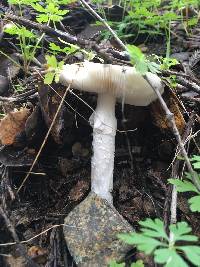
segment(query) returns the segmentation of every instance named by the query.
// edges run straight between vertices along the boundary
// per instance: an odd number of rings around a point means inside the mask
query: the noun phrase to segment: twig
[[[191,81],[191,82],[182,77],[176,77],[177,82],[182,85],[199,94],[200,94],[200,86],[195,83],[196,82]]]
[[[6,97],[0,96],[0,101],[5,102],[3,103],[8,102],[20,102],[26,100],[27,100],[27,98],[32,96],[33,95],[37,93],[37,90],[35,89],[31,89],[33,90],[30,90],[24,93],[22,93],[16,96],[12,97]]]
[[[122,48],[126,51],[126,46],[124,44],[117,35],[114,31],[102,17],[96,13],[96,11],[84,0],[80,0],[81,3],[86,6],[93,15],[100,21],[104,24],[104,25],[110,32],[113,36],[120,46]]]
[[[101,47],[94,41],[79,38],[68,33],[60,30],[54,29],[49,26],[31,21],[22,17],[17,16],[9,13],[5,14],[5,19],[9,19],[27,27],[30,28],[38,30],[44,32],[49,35],[59,37],[68,42],[72,44],[77,44],[82,48],[89,48],[94,50],[99,56],[103,58],[106,62],[111,63],[114,59],[112,56],[112,51],[107,52],[108,49],[103,48]],[[122,58],[127,59],[127,54],[123,57],[121,53],[117,51],[113,51],[116,57],[118,55],[120,59]]]
[[[177,220],[177,190],[175,185],[173,185],[172,188],[171,198],[170,215],[170,224],[176,224]]]
[[[151,86],[156,94],[161,105],[164,111],[165,111],[166,117],[168,121],[174,135],[180,148],[181,154],[184,158],[185,162],[189,172],[190,172],[192,180],[197,189],[200,191],[200,183],[197,174],[193,169],[189,159],[185,148],[180,135],[177,127],[175,122],[174,115],[168,108],[165,102],[162,97],[161,92],[160,94],[159,88],[155,87],[151,82],[145,74],[144,77],[148,82]]]
[[[171,203],[171,210],[170,223],[172,224],[176,223],[177,219],[177,192],[176,187],[174,184],[172,188]],[[195,120],[195,116],[193,113],[190,117],[185,129],[184,133],[182,137],[182,141],[184,142],[184,146],[190,139],[187,137],[191,135],[191,130]],[[180,163],[180,162],[177,158],[174,164],[173,163],[172,172],[172,177],[175,179],[179,179],[179,174],[178,174]],[[176,152],[176,159],[180,152],[179,145],[178,147],[177,145]]]
[[[51,230],[55,228],[61,227],[76,228],[81,229],[85,231],[89,230],[85,227],[86,228],[79,226],[81,227],[77,226],[74,226],[62,223],[63,224],[57,224],[53,225],[50,227],[44,230],[38,234],[26,240],[21,241],[18,243],[22,244],[26,244],[34,240],[40,236],[44,234],[45,234]],[[16,245],[17,243],[16,241],[14,242],[0,243],[0,247],[4,247]]]
[[[6,213],[1,205],[0,208],[0,214],[3,218],[8,229],[11,234],[13,239],[14,239],[16,246],[16,247],[19,252],[21,256],[25,261],[27,265],[27,266],[32,267],[39,267],[39,265],[37,264],[28,256],[24,247],[20,242],[20,241],[17,235],[13,225],[12,224],[12,223],[6,214]]]

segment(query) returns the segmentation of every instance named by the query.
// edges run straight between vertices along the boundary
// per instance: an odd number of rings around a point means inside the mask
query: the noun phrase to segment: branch
[[[113,36],[120,46],[122,48],[126,51],[126,46],[124,44],[113,30],[101,16],[97,14],[95,10],[84,0],[80,0],[81,3],[86,6],[93,15],[100,21],[101,21],[108,30],[109,31],[110,31]]]
[[[25,261],[27,265],[27,266],[32,267],[39,267],[39,265],[34,262],[26,252],[26,251],[23,245],[19,243],[21,242],[20,241],[17,235],[14,227],[12,223],[6,214],[6,213],[1,205],[0,208],[0,214],[3,218],[8,229],[12,236],[12,237],[16,243],[16,247],[20,254],[20,255]]]
[[[168,108],[164,100],[163,99],[161,94],[158,88],[154,87],[151,82],[145,74],[144,77],[148,82],[151,86],[156,94],[161,105],[164,111],[165,111],[166,117],[172,130],[175,137],[177,141],[180,148],[181,155],[183,156],[187,167],[189,172],[190,172],[192,179],[193,182],[197,189],[200,191],[200,184],[197,173],[193,170],[191,163],[188,157],[187,152],[185,148],[177,127],[175,122],[174,115]]]
[[[108,49],[102,48],[94,41],[79,38],[68,33],[60,30],[54,29],[47,25],[42,24],[31,21],[22,17],[17,16],[9,13],[5,14],[5,19],[9,19],[20,24],[32,29],[35,29],[44,32],[49,35],[52,36],[59,37],[68,42],[72,44],[77,44],[82,48],[89,48],[94,50],[99,56],[103,58],[106,62],[111,63],[114,59],[112,55],[112,51],[108,51]],[[127,60],[127,55],[123,55],[119,52],[115,50],[113,50],[114,55],[121,59]]]

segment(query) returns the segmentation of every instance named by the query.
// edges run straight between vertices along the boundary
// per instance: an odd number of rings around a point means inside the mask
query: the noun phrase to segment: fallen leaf
[[[37,246],[33,246],[29,248],[28,251],[28,255],[38,264],[45,264],[47,260],[47,250],[41,247]]]
[[[77,201],[81,200],[89,189],[89,182],[85,180],[82,180],[78,181],[76,185],[70,190],[69,195],[69,199],[72,201]]]
[[[0,122],[0,141],[2,145],[12,145],[14,142],[17,135],[21,133],[25,129],[25,125],[26,121],[30,114],[30,110],[26,108],[21,108],[20,110],[14,111],[7,114]]]
[[[163,96],[163,98],[165,101],[169,109],[174,115],[175,122],[178,129],[180,133],[182,133],[185,126],[185,121],[180,109],[178,100],[175,94],[171,91],[167,91]],[[165,130],[166,129],[170,129],[170,128],[165,112],[161,106],[158,100],[152,104],[151,105],[151,111],[155,125],[161,129]]]

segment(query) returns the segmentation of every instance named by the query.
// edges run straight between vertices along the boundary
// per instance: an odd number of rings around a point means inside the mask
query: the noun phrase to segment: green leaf
[[[109,263],[109,267],[125,267],[125,263],[117,263],[116,261],[112,261]]]
[[[42,13],[37,16],[37,21],[41,23],[43,22],[47,23],[45,22],[51,21],[58,22],[62,20],[64,15],[68,13],[70,11],[66,10],[60,10],[59,7],[56,2],[53,2],[51,1],[44,7],[41,5],[37,3],[36,4],[32,4],[32,7],[38,12]]]
[[[196,155],[192,155],[194,156],[189,160],[194,161],[199,161],[200,163],[200,156]]]
[[[59,45],[57,45],[54,43],[50,43],[49,48],[54,51],[62,51],[62,50]]]
[[[144,267],[144,264],[142,260],[138,260],[137,262],[131,264],[131,267]]]
[[[59,63],[58,61],[58,69],[61,70],[64,64],[64,61],[60,61]]]
[[[119,238],[125,241],[126,243],[131,244],[136,246],[138,250],[143,252],[146,254],[152,254],[156,263],[162,264],[166,267],[190,267],[185,261],[185,257],[196,266],[199,266],[200,260],[200,247],[193,245],[187,245],[181,246],[176,243],[181,241],[181,245],[184,242],[198,242],[198,237],[194,235],[190,234],[192,229],[186,222],[178,222],[177,224],[173,224],[169,226],[170,234],[170,238],[166,235],[164,224],[160,219],[155,219],[153,220],[148,218],[144,221],[138,223],[143,227],[139,230],[143,231],[140,233],[118,234]],[[131,265],[132,267],[136,265]],[[162,242],[159,240],[163,240]]]
[[[46,57],[45,57],[47,61],[48,66],[49,66],[56,69],[57,67],[57,60],[55,56],[53,55],[49,56],[51,55],[46,55]]]
[[[194,155],[191,159],[192,163],[194,161],[196,162],[193,163],[192,164],[195,170],[196,169],[200,169],[200,156]]]
[[[45,74],[44,80],[44,84],[48,84],[48,85],[52,84],[55,74],[56,73],[49,72]]]
[[[178,59],[166,57],[164,58],[160,58],[162,59],[162,63],[160,67],[162,70],[169,70],[170,68],[171,67],[176,65],[180,63],[176,60]]]
[[[12,35],[18,35],[19,27],[15,25],[12,26],[4,29],[4,32],[9,34]]]
[[[164,229],[164,223],[159,219],[157,219],[153,220],[148,218],[144,221],[140,221],[139,224],[145,227],[146,227],[146,229],[144,228],[141,229],[145,235],[147,235],[153,237],[158,237],[163,238],[167,240],[168,240],[168,238]],[[148,229],[147,228],[154,230],[155,231],[151,231]]]
[[[77,46],[69,43],[66,44],[70,46],[68,47],[61,48],[60,46],[53,43],[50,43],[49,47],[51,50],[65,53],[68,55],[73,53],[79,49],[81,49]]]
[[[129,234],[119,234],[118,237],[122,240],[126,242],[128,244],[132,245],[136,245],[139,250],[143,251],[147,254],[151,254],[154,249],[162,244],[161,242],[153,238],[148,237],[143,235],[144,234],[131,233]]]
[[[178,222],[175,226],[175,224],[170,225],[169,228],[171,233],[173,233],[173,242],[180,241],[197,241],[197,237],[193,235],[185,235],[189,233],[190,233],[192,229],[188,225],[186,222]]]
[[[200,195],[196,196],[195,196],[189,199],[188,202],[190,204],[190,208],[192,212],[200,212]]]
[[[156,73],[160,72],[160,67],[157,63],[153,62],[152,62],[146,58],[146,57],[139,48],[133,45],[126,45],[127,50],[129,54],[131,62],[132,65],[135,66],[136,71],[137,71],[143,75],[147,73],[145,72],[151,71],[149,72]]]
[[[168,179],[168,180],[171,184],[175,185],[178,192],[186,192],[190,191],[198,193],[198,190],[196,188],[192,183],[192,182],[184,180],[184,181],[177,179]]]
[[[36,4],[32,4],[32,7],[37,11],[42,13],[46,13],[46,9],[41,5],[37,3]]]
[[[40,14],[42,15],[38,15],[36,18],[36,20],[40,23],[45,22],[45,23],[49,21],[49,16],[46,14]]]
[[[183,251],[184,251],[185,254],[189,261],[196,266],[200,266],[200,247],[198,246],[182,246],[178,248]]]
[[[144,54],[142,52],[137,46],[133,45],[126,45],[127,50],[130,56],[133,61],[137,61],[139,60],[143,61],[145,58]]]
[[[175,250],[171,250],[167,248],[162,248],[164,249],[157,249],[154,253],[154,259],[156,263],[165,264],[164,266],[169,267],[189,267],[185,261],[177,254]]]
[[[19,37],[30,38],[34,38],[36,37],[32,32],[28,30],[24,27],[23,26],[21,27],[17,27],[19,26],[12,24],[14,25],[8,28],[4,29],[4,33],[5,32],[11,35],[18,35]]]
[[[187,25],[190,26],[196,26],[199,20],[198,17],[192,17],[194,18],[190,18],[187,22]]]
[[[20,27],[22,28],[18,30],[18,34],[21,36],[25,37],[26,38],[35,38],[36,37],[35,34],[32,34],[34,33],[28,30],[24,27]]]
[[[147,65],[150,72],[156,74],[156,73],[160,73],[161,72],[160,67],[160,65],[154,62],[147,61]]]
[[[40,1],[38,0],[8,0],[9,5],[10,4],[25,5],[32,5],[30,4]]]
[[[200,169],[200,162],[196,162],[192,164],[195,170],[196,169]]]

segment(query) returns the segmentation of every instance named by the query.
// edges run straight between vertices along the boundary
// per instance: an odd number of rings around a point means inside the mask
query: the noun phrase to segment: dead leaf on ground
[[[41,247],[37,246],[34,246],[30,247],[28,251],[28,255],[38,264],[45,264],[47,260],[47,250]]]
[[[81,200],[89,189],[89,182],[85,180],[82,180],[78,181],[76,185],[70,190],[69,195],[69,199],[72,201],[77,201]]]
[[[182,133],[185,126],[185,121],[180,109],[179,104],[179,102],[175,94],[171,91],[167,91],[163,96],[163,98],[165,101],[169,109],[174,115],[175,122],[178,129],[180,133]],[[152,104],[151,107],[151,112],[153,116],[154,123],[161,129],[166,130],[166,129],[170,129],[169,123],[168,123],[165,112],[161,106],[158,100]]]
[[[12,145],[14,142],[17,135],[21,133],[25,129],[25,125],[26,121],[30,114],[30,110],[26,108],[21,108],[20,110],[14,111],[7,114],[0,122],[0,141],[2,145]]]

